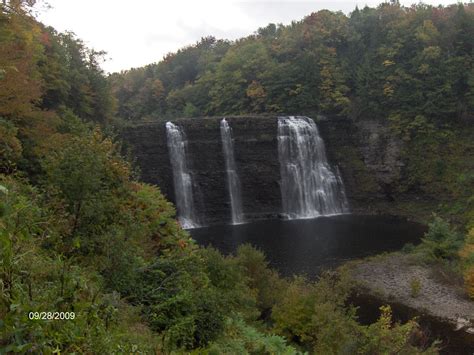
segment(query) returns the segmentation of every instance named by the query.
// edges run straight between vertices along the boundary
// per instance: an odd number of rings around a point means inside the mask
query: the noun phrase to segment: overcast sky
[[[220,39],[236,39],[250,34],[269,23],[280,23],[287,24],[294,20],[299,20],[315,11],[326,9],[348,13],[358,6],[376,6],[381,0],[368,0],[278,1],[239,1],[225,0],[215,1],[197,0],[193,1],[171,0],[166,1],[152,0],[46,0],[52,8],[40,12],[38,18],[44,23],[62,31],[68,30],[73,32],[91,48],[107,51],[107,60],[102,66],[106,71],[111,72],[137,67],[161,60],[166,53],[173,52],[186,45],[193,44],[205,36],[212,35]],[[423,2],[434,5],[455,3],[455,0],[427,0]],[[400,0],[405,5],[409,5],[416,0]]]

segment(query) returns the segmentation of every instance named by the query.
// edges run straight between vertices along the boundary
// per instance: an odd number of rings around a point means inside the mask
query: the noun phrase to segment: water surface
[[[201,245],[212,245],[225,254],[234,253],[240,244],[249,243],[264,251],[271,265],[283,275],[287,276],[304,274],[310,277],[318,275],[321,270],[337,266],[345,261],[372,255],[387,251],[394,251],[400,249],[408,242],[416,244],[426,230],[425,226],[398,218],[389,216],[374,216],[340,215],[338,216],[296,220],[267,220],[238,225],[220,225],[190,230],[192,237]]]

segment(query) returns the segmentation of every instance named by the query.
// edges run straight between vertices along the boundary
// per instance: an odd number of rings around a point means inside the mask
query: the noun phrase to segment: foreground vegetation
[[[369,326],[358,324],[354,307],[345,304],[352,284],[343,275],[323,275],[319,281],[312,283],[300,278],[285,281],[269,268],[263,254],[249,246],[241,246],[236,256],[224,257],[215,250],[197,248],[173,218],[174,210],[156,188],[134,182],[124,175],[96,177],[97,170],[110,171],[110,164],[118,164],[112,150],[94,151],[94,156],[104,160],[84,170],[84,162],[90,153],[89,148],[111,147],[106,139],[97,144],[97,131],[85,133],[89,140],[81,140],[81,154],[70,156],[74,148],[48,160],[49,178],[40,188],[33,187],[17,175],[1,176],[2,196],[0,273],[2,282],[0,312],[1,352],[92,352],[96,353],[189,351],[193,349],[212,354],[231,353],[297,353],[303,351],[319,353],[372,353],[392,349],[414,353],[422,352],[415,347],[419,330],[414,320],[404,325],[392,324],[390,308],[383,308],[380,320]],[[29,320],[29,313],[43,311],[75,312],[75,320]],[[92,179],[79,187],[73,170],[77,167]],[[56,178],[64,164],[68,164],[71,173]],[[68,200],[68,195],[76,192],[77,187],[82,200]],[[436,348],[428,348],[426,353],[434,353]]]
[[[8,5],[0,6],[0,353],[145,353],[196,352],[212,354],[231,353],[253,353],[290,354],[308,351],[318,353],[377,353],[382,352],[435,353],[436,347],[420,347],[418,325],[413,321],[401,325],[392,323],[390,308],[384,307],[378,322],[368,326],[358,324],[354,308],[346,303],[352,285],[344,273],[323,275],[316,283],[299,278],[286,280],[269,268],[263,254],[249,246],[242,246],[235,256],[224,257],[215,250],[198,248],[175,220],[175,210],[156,187],[138,182],[131,166],[120,154],[120,146],[113,135],[114,102],[108,82],[99,66],[100,53],[89,50],[70,33],[60,34],[36,22],[28,13],[28,4],[11,0]],[[430,250],[436,255],[439,243],[442,252],[462,257],[468,287],[473,288],[473,231],[464,245],[456,236],[453,250],[448,232],[448,247],[433,234]],[[30,312],[74,312],[75,320],[49,320],[29,319]]]

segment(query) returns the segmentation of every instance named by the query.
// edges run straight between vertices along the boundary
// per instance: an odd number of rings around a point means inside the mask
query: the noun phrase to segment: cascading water
[[[228,123],[224,117],[220,124],[220,130],[227,175],[228,188],[231,202],[232,224],[239,224],[244,222],[242,209],[240,182],[237,172],[234,154],[234,148],[233,144],[232,131]]]
[[[307,117],[291,117],[279,117],[278,122],[278,147],[281,177],[281,187],[283,210],[289,219],[308,218],[345,213],[349,211],[342,181],[337,169],[333,172],[327,160],[323,141],[313,120]]]
[[[187,143],[185,135],[181,128],[170,122],[166,122],[167,142],[170,160],[173,172],[173,176],[176,204],[178,212],[178,219],[182,227],[186,229],[195,228],[199,226],[198,220],[194,210],[193,183],[191,174],[187,166],[186,147]]]

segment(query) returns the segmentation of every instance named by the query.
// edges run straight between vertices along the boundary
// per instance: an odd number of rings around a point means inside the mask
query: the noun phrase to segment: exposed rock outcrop
[[[357,263],[351,268],[353,279],[359,282],[371,292],[387,300],[392,300],[406,305],[415,309],[422,309],[428,314],[448,321],[459,330],[463,329],[470,334],[474,330],[474,302],[468,300],[466,295],[461,295],[461,291],[452,285],[443,284],[440,280],[441,276],[436,277],[436,271],[429,267],[412,260],[410,255],[396,253],[385,256],[377,257]]]
[[[394,187],[400,179],[403,163],[400,157],[401,143],[390,135],[388,128],[379,123],[371,121],[361,121],[355,122],[343,117],[319,117],[315,119],[325,143],[329,162],[340,170],[346,189],[346,193],[353,211],[366,213],[389,212],[383,208],[389,202],[397,198]],[[243,117],[226,117],[233,131],[236,164],[242,185],[242,201],[245,219],[253,219],[276,217],[281,213],[280,170],[278,157],[277,124],[277,116],[247,116]],[[200,217],[208,223],[231,221],[230,203],[226,182],[226,173],[220,134],[220,121],[222,117],[208,118],[178,119],[172,121],[184,128],[188,141],[189,166],[193,173],[196,189],[195,203]],[[123,133],[124,140],[131,149],[132,153],[141,172],[141,179],[146,182],[158,185],[170,200],[174,201],[172,172],[166,141],[165,122],[139,124],[125,129]]]

